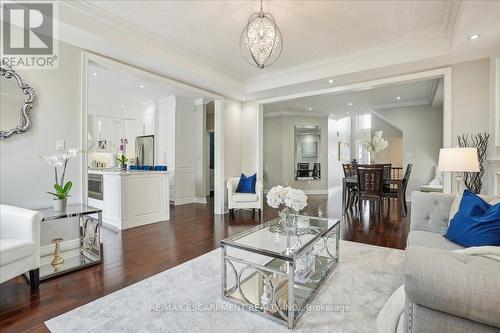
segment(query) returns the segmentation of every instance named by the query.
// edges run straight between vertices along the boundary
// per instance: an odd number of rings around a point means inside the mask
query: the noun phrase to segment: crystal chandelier
[[[242,32],[240,40],[240,50],[245,60],[252,65],[254,65],[261,69],[262,69],[272,64],[278,59],[282,52],[283,44],[281,33],[275,22],[272,14],[264,13],[262,7],[262,0],[261,0],[260,7],[260,11],[251,15],[246,26]]]

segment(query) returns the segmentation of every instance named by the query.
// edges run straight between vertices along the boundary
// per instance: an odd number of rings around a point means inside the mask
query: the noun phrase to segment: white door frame
[[[398,84],[431,79],[443,78],[444,88],[443,117],[443,148],[452,147],[453,138],[452,129],[452,68],[449,66],[442,68],[384,78],[329,88],[265,99],[254,101],[258,106],[258,119],[257,138],[258,142],[257,163],[257,168],[258,178],[262,180],[263,172],[263,105],[267,103],[325,94],[336,94],[359,91],[369,89],[378,88]],[[450,173],[449,177],[444,177],[444,192],[448,193],[451,192],[452,177]]]
[[[214,214],[224,214],[224,203],[223,158],[224,154],[223,137],[223,116],[224,100],[223,96],[176,81],[155,73],[113,59],[98,55],[88,51],[82,51],[81,63],[82,75],[82,115],[81,113],[82,125],[81,129],[82,155],[81,159],[82,167],[82,203],[87,204],[88,198],[88,191],[87,187],[88,181],[88,157],[87,153],[88,141],[87,133],[88,127],[88,105],[87,101],[88,95],[88,64],[91,61],[126,71],[145,77],[157,80],[180,89],[186,90],[193,93],[198,94],[210,99],[214,100],[215,106],[214,127],[215,133],[215,148],[214,157],[215,161],[214,190],[215,201]]]

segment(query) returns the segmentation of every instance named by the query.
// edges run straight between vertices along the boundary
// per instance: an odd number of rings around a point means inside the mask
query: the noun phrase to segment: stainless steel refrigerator
[[[137,161],[138,165],[143,166],[143,165],[150,166],[154,166],[154,135],[147,136],[140,136],[136,137],[135,144],[135,154]]]

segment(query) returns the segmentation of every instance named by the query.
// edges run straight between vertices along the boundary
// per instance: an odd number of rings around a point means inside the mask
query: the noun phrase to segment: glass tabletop
[[[89,206],[83,205],[68,205],[65,211],[56,211],[52,208],[38,209],[38,211],[42,213],[44,217],[43,221],[46,221],[71,217],[84,215],[98,213],[103,210]]]
[[[313,243],[331,232],[340,222],[338,219],[329,219],[297,215],[297,232],[290,234],[284,232],[279,223],[280,219],[276,218],[224,240],[221,241],[222,244],[263,254],[270,255],[274,257],[286,259],[293,259],[298,256]]]

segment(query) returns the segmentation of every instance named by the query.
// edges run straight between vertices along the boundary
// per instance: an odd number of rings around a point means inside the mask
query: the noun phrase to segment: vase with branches
[[[490,135],[486,132],[473,135],[465,134],[458,136],[458,143],[459,147],[470,147],[477,148],[480,171],[478,172],[464,172],[464,182],[467,189],[472,192],[477,194],[481,192],[482,186],[482,178],[485,172],[485,165],[487,157],[487,151],[488,143]]]
[[[70,159],[76,156],[79,150],[77,148],[73,148],[62,154],[54,154],[41,156],[42,159],[50,165],[54,167],[54,179],[55,183],[53,185],[55,192],[46,192],[54,197],[53,204],[54,210],[59,211],[65,211],[67,203],[67,198],[70,196],[69,193],[73,185],[71,181],[65,182],[66,171],[68,163]]]

